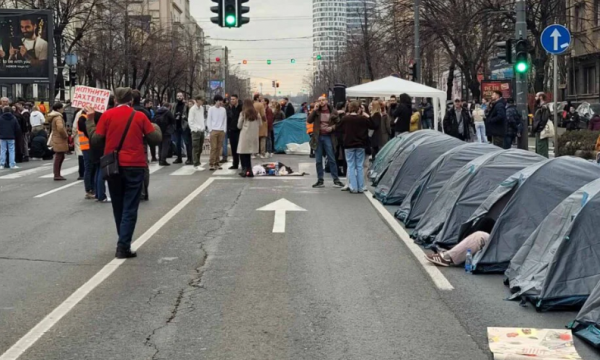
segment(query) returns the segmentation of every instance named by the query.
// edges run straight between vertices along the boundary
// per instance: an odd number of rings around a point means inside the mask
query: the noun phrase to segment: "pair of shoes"
[[[215,168],[218,170],[223,170],[222,165],[221,167],[220,165]]]
[[[152,157],[151,162],[158,162],[158,159],[154,158],[153,159]]]
[[[78,177],[77,180],[78,181],[84,180],[84,177]]]
[[[209,171],[215,171],[215,167],[214,166],[210,166]]]
[[[238,166],[232,166],[227,169],[231,170],[238,170]]]
[[[116,258],[121,259],[137,258],[137,253],[133,251],[129,250],[125,250],[117,249],[115,256]]]
[[[226,163],[229,161],[226,159],[221,159],[220,161],[221,165],[222,163]]]
[[[173,163],[174,164],[182,164],[183,162],[181,158],[176,159]]]
[[[334,186],[336,187],[343,188],[344,186],[344,185],[339,179],[335,179],[334,182]]]
[[[86,200],[90,200],[95,199],[95,194],[92,192],[88,192],[87,194],[86,192],[85,198]]]
[[[57,177],[54,177],[54,181],[66,181],[67,179],[61,176]]]
[[[433,254],[428,254],[425,256],[426,260],[427,260],[432,263],[439,266],[448,267],[452,265],[452,262],[445,259],[442,254],[439,254],[435,253]]]
[[[309,158],[313,158],[317,157],[313,154],[309,155]]]
[[[187,160],[185,163],[185,165],[193,165],[193,161],[191,160]]]
[[[316,183],[311,187],[316,188],[322,188],[326,187],[324,185],[324,180],[320,179],[319,179],[317,183]]]
[[[18,166],[14,166],[9,169],[15,170],[16,169],[20,169],[20,167]]]
[[[166,162],[159,162],[159,165],[162,166],[170,166],[171,164],[165,161]]]

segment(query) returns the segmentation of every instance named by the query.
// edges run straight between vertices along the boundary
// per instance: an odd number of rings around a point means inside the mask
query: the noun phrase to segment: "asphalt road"
[[[83,199],[83,185],[79,183],[42,197],[35,197],[75,182],[76,174],[70,174],[68,183],[56,183],[43,176],[52,172],[43,162],[28,163],[19,171],[30,171],[15,179],[2,178],[11,171],[0,171],[0,359],[264,359],[491,359],[486,336],[487,326],[562,328],[575,317],[575,313],[540,313],[503,300],[509,295],[499,276],[468,276],[460,269],[443,269],[440,274],[454,289],[440,291],[422,265],[365,196],[342,193],[327,179],[325,189],[313,190],[314,169],[308,157],[282,156],[274,158],[313,174],[302,178],[256,178],[248,181],[227,173],[187,172],[179,166],[157,169],[151,176],[150,202],[142,204],[135,238],[141,238],[138,259],[114,262],[116,235],[110,206]],[[274,213],[256,210],[283,198],[308,211],[287,213],[285,233],[273,233]],[[84,291],[80,301],[71,303],[61,318],[46,318],[47,331],[35,332],[36,326],[53,310],[63,308],[81,286],[107,269],[114,272]],[[577,340],[577,348],[584,359],[599,359],[599,354]],[[75,160],[68,160],[63,168],[75,167]]]

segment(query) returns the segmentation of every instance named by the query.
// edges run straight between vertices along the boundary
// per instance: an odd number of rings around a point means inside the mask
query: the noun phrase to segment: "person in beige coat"
[[[256,103],[249,99],[246,99],[243,104],[243,109],[238,121],[238,127],[241,131],[237,151],[240,156],[240,158],[242,169],[240,176],[245,177],[253,177],[251,158],[251,154],[256,154],[259,150],[259,134],[262,123],[266,121],[260,115],[256,108]]]
[[[256,153],[260,158],[264,158],[266,146],[266,137],[268,134],[268,125],[266,122],[266,110],[263,102],[263,98],[258,94],[254,94],[254,107],[258,114],[265,122],[264,127],[261,123],[261,129],[259,129],[259,149]]]
[[[55,181],[62,181],[67,180],[61,176],[61,171],[62,165],[65,159],[65,154],[69,151],[68,140],[68,135],[63,115],[64,107],[62,103],[56,102],[52,107],[52,111],[47,115],[46,120],[51,126],[51,141],[50,145],[55,153],[54,158],[54,164],[53,169]]]

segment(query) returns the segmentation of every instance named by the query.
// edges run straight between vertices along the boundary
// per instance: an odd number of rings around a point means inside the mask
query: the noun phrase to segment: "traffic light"
[[[291,63],[294,64],[296,63],[296,60],[295,59],[291,59]]]
[[[276,85],[277,88],[281,87],[280,86],[279,82],[277,82]]]
[[[410,64],[409,67],[411,73],[412,79],[412,81],[416,81],[417,79],[418,74],[418,70],[416,64],[412,63],[414,64]]]
[[[529,69],[529,60],[528,53],[529,45],[528,41],[524,39],[517,40],[516,47],[515,70],[516,73],[521,74],[526,74]]]
[[[223,27],[229,27],[227,28],[237,27],[238,13],[238,9],[237,0],[224,0],[223,11],[223,16],[224,22]]]
[[[317,55],[316,58],[316,60],[322,60],[322,56],[321,55]]]
[[[216,57],[215,60],[216,62],[220,62],[221,58],[220,60],[220,57]]]
[[[243,60],[243,64],[246,65],[247,64],[247,60]]]
[[[271,60],[267,60],[267,64],[270,65],[271,65],[272,61],[271,63]]]
[[[250,22],[250,20],[248,17],[244,17],[243,15],[249,13],[250,9],[250,7],[246,6],[242,6],[242,3],[243,4],[249,1],[250,0],[237,0],[238,4],[237,5],[238,10],[237,15],[237,26],[240,27]]]
[[[222,27],[223,25],[223,7],[224,3],[223,0],[213,0],[211,1],[217,3],[217,6],[213,6],[209,9],[214,13],[218,16],[211,17],[211,22],[217,25]]]
[[[508,64],[512,64],[513,63],[512,54],[512,40],[510,39],[508,40],[499,42],[495,42],[498,49],[498,54],[497,58],[503,60],[505,60]]]

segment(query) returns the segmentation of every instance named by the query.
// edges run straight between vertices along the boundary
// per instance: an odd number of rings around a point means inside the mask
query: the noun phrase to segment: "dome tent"
[[[390,151],[382,156],[382,161],[377,168],[373,167],[371,174],[371,179],[373,182],[373,186],[377,186],[386,174],[393,161],[408,147],[414,142],[424,137],[438,136],[442,134],[432,130],[422,130],[417,132],[400,134],[396,138],[401,140],[394,144],[394,150],[390,149]]]
[[[598,348],[600,348],[600,281],[590,295],[574,321],[574,322],[568,326],[573,329],[576,336],[578,336]]]
[[[419,222],[428,207],[435,198],[439,191],[454,174],[465,165],[475,159],[488,153],[502,150],[494,145],[469,143],[459,146],[443,154],[434,161],[429,168],[422,173],[420,179],[415,182],[395,215],[399,219],[409,228],[414,228]]]
[[[385,166],[389,165],[389,162],[391,162],[391,156],[396,150],[400,145],[404,138],[400,136],[399,137],[395,137],[389,140],[384,147],[380,149],[370,167],[368,172],[368,176],[371,181],[375,179]]]
[[[600,177],[600,167],[583,159],[572,157],[560,157],[547,162],[531,175],[520,187],[506,206],[496,222],[487,244],[474,258],[474,272],[479,273],[489,272],[493,273],[504,272],[513,257],[537,227],[554,208],[575,191],[584,185]]]
[[[600,280],[600,256],[596,250],[600,248],[600,240],[597,229],[597,220],[600,209],[600,178],[576,191],[554,208],[522,246],[511,262],[506,274],[511,290],[514,294],[511,299],[523,298],[533,303],[538,311],[556,310],[579,308],[584,304]]]
[[[404,164],[414,149],[424,141],[432,137],[448,136],[441,133],[429,130],[424,131],[420,131],[413,133],[414,135],[404,141],[402,145],[396,151],[395,156],[390,163],[385,173],[381,176],[377,182],[377,187],[375,191],[375,197],[379,198],[381,192],[388,189]]]
[[[276,153],[284,155],[288,144],[294,143],[297,144],[302,144],[310,142],[310,138],[306,131],[306,125],[307,115],[303,113],[298,113],[282,121],[276,122],[274,125],[274,132],[275,142],[273,145]]]
[[[462,145],[464,142],[453,137],[443,136],[430,137],[414,143],[415,149],[409,152],[406,150],[407,156],[406,160],[398,170],[396,175],[392,180],[389,188],[385,188],[385,184],[378,188],[379,194],[379,199],[383,204],[390,205],[400,205],[408,193],[411,187],[430,163],[434,161],[441,155],[447,151]]]
[[[518,189],[526,180],[530,176],[547,161],[543,161],[532,165],[512,175],[498,186],[479,207],[466,222],[462,224],[459,233],[459,241],[474,233],[482,219],[491,219],[495,222],[512,197]]]
[[[458,226],[467,219],[497,186],[501,182],[511,175],[530,165],[545,160],[542,156],[527,151],[515,149],[509,149],[489,153],[474,160],[459,170],[445,185],[428,208],[411,236],[420,244],[431,244],[441,232],[456,231],[458,234]],[[446,248],[451,248],[459,241],[448,238],[447,242],[436,241],[436,245]]]

